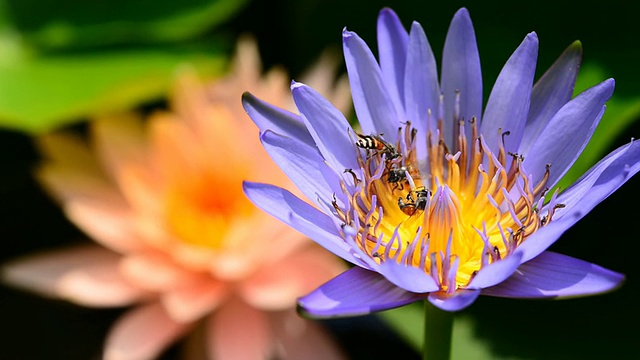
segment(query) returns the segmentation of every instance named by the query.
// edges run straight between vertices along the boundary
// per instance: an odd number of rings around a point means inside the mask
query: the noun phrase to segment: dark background
[[[438,60],[451,17],[459,7],[466,6],[470,11],[479,45],[486,97],[502,65],[528,32],[536,30],[540,40],[538,77],[569,44],[578,38],[583,43],[585,63],[596,63],[605,69],[607,75],[616,79],[616,96],[622,98],[638,96],[640,52],[637,14],[639,7],[630,1],[612,0],[589,7],[585,2],[562,3],[558,1],[514,2],[403,1],[393,5],[385,1],[291,0],[253,0],[235,16],[215,30],[231,38],[241,33],[251,33],[257,38],[265,66],[284,65],[295,77],[327,47],[341,51],[341,30],[346,26],[360,35],[375,49],[375,27],[377,14],[383,6],[392,6],[408,28],[412,19],[422,23]],[[541,359],[577,359],[628,358],[637,353],[640,283],[637,255],[640,251],[637,223],[640,179],[635,177],[570,230],[551,248],[555,251],[577,257],[626,274],[627,280],[623,287],[612,293],[596,297],[559,301],[510,300],[482,297],[462,314],[475,320],[474,334],[489,344],[496,358]],[[45,299],[7,287],[0,287],[0,359],[99,359],[105,333],[123,309],[88,309],[61,301]],[[65,219],[58,208],[33,181],[30,171],[39,159],[29,136],[9,130],[0,130],[0,262],[43,249],[86,240],[80,232]],[[397,358],[418,358],[417,354],[402,343],[374,317],[326,322],[354,359]],[[630,127],[610,145],[611,150],[640,134],[640,124]],[[162,358],[174,359],[180,350],[175,345]],[[145,107],[164,106],[160,100]]]

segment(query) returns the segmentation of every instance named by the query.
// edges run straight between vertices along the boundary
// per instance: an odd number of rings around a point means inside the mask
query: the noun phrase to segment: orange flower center
[[[250,213],[251,205],[242,192],[241,181],[238,174],[218,171],[207,171],[204,168],[201,174],[178,177],[169,186],[166,197],[165,209],[168,226],[175,237],[188,244],[211,248],[217,250],[224,248],[227,244],[225,242],[231,226],[244,215]]]

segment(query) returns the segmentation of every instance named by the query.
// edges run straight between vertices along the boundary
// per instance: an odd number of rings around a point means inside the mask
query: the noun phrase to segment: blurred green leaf
[[[471,317],[459,314],[456,314],[452,336],[452,352],[451,356],[452,360],[459,359],[489,360],[496,359],[506,359],[491,353],[488,343],[474,336],[474,330],[475,326]],[[422,348],[424,330],[424,309],[421,303],[415,303],[410,305],[378,313],[377,315],[388,324],[410,345],[420,352]]]
[[[606,110],[592,138],[582,153],[572,167],[565,175],[556,187],[560,187],[561,190],[566,188],[574,182],[592,166],[610,151],[624,144],[622,143],[617,143],[618,138],[631,123],[640,119],[640,96],[629,98],[621,98],[614,93],[613,97],[608,101]],[[593,64],[589,64],[582,67],[575,88],[574,95],[575,95],[607,78],[605,70]]]
[[[204,75],[213,73],[220,70],[223,64],[223,57],[214,54],[209,46],[208,52],[201,48],[190,48],[117,50],[82,54],[41,57],[29,57],[13,42],[0,42],[0,126],[33,133],[43,132],[85,117],[93,116],[106,112],[126,109],[145,101],[157,99],[164,95],[171,84],[176,67],[183,63],[189,63]]]
[[[42,48],[60,48],[98,46],[103,45],[153,43],[184,40],[201,34],[228,19],[246,4],[248,0],[185,0],[179,1],[131,0],[90,1],[82,0],[5,0],[7,11],[17,30],[36,46]]]

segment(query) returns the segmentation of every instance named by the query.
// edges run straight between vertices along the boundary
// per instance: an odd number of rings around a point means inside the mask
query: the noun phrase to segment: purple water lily
[[[588,295],[609,291],[622,283],[624,276],[591,263],[545,250],[567,230],[640,169],[640,145],[634,140],[609,154],[563,192],[549,192],[581,153],[602,116],[615,84],[611,78],[571,98],[581,58],[581,43],[573,43],[533,86],[538,44],[536,33],[529,33],[501,70],[483,112],[481,70],[474,30],[467,9],[460,9],[454,16],[445,41],[440,79],[432,51],[421,25],[415,21],[407,33],[394,11],[383,9],[378,20],[379,63],[363,40],[351,31],[343,31],[344,53],[360,130],[353,129],[342,113],[307,85],[293,82],[291,88],[300,116],[272,106],[245,92],[243,106],[261,130],[260,136],[266,150],[315,207],[277,186],[245,182],[245,193],[254,203],[355,266],[298,301],[302,311],[314,317],[348,316],[395,308],[424,298],[443,310],[457,311],[471,304],[480,294],[516,298],[556,298]]]

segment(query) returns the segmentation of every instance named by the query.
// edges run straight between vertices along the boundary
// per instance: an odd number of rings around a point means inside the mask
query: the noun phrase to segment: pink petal
[[[227,104],[221,103],[210,103],[207,109],[203,113],[207,115],[206,121],[202,122],[199,129],[194,129],[198,135],[199,145],[202,147],[200,152],[205,156],[206,162],[215,168],[241,168],[246,164],[257,163],[255,160],[257,153],[259,158],[265,158],[264,150],[258,141],[253,136],[246,136],[246,132],[243,132],[242,124],[249,124],[250,120],[246,118],[246,114],[241,114],[241,119]],[[242,92],[238,92],[238,100]],[[226,156],[218,156],[222,152]]]
[[[183,267],[192,271],[205,272],[209,270],[215,254],[213,249],[181,242],[181,240],[173,237],[167,237],[168,243],[159,245],[165,253],[171,254],[172,258]]]
[[[232,299],[218,310],[209,320],[208,327],[209,347],[208,352],[211,358],[218,360],[255,359],[264,359],[271,358],[272,352],[272,336],[267,317],[263,312],[251,307],[237,299]]]
[[[124,276],[131,282],[142,288],[153,291],[162,291],[175,288],[179,286],[183,287],[192,285],[206,276],[201,273],[197,273],[175,264],[169,259],[160,254],[145,253],[128,256],[121,261],[121,270]]]
[[[288,311],[278,312],[271,315],[271,323],[275,334],[278,353],[278,359],[287,360],[305,359],[306,360],[337,360],[346,358],[340,348],[327,332],[317,323],[301,318],[293,309]]]
[[[117,174],[122,167],[132,163],[143,164],[147,162],[145,146],[146,148],[146,143],[143,124],[139,116],[132,114],[120,115],[122,116],[101,118],[91,123],[91,128],[97,152],[102,164],[110,175]]]
[[[224,239],[224,243],[237,245],[235,247],[216,254],[210,265],[212,274],[216,277],[231,281],[247,278],[257,268],[280,261],[305,245],[312,243],[309,239],[284,224],[274,221],[270,215],[262,212],[256,212],[252,217],[245,219],[238,219],[230,224]],[[253,234],[260,234],[262,242],[256,242]],[[270,252],[269,258],[264,256],[265,252]]]
[[[68,217],[86,233],[104,245],[119,252],[126,252],[138,247],[133,232],[129,207],[116,187],[104,177],[93,173],[90,168],[86,170],[72,166],[66,166],[62,160],[57,162],[44,165],[37,172],[38,178],[45,188],[60,202]]]
[[[297,298],[306,294],[340,273],[346,269],[344,263],[325,250],[314,245],[297,252],[279,262],[264,266],[260,269],[250,278],[241,285],[239,290],[243,299],[253,306],[267,310],[279,310],[294,307]]]
[[[244,279],[252,273],[259,262],[251,253],[244,253],[240,250],[231,250],[223,253],[215,254],[210,264],[210,269],[212,276],[227,281],[235,281]]]
[[[132,163],[121,167],[115,175],[121,191],[129,206],[136,210],[137,212],[142,213],[148,216],[160,217],[164,209],[163,196],[161,186],[164,185],[163,180],[160,176],[147,166],[138,166]]]
[[[38,168],[36,172],[36,177],[45,189],[56,199],[62,203],[72,200],[114,201],[114,199],[122,199],[119,193],[104,175],[91,170],[91,168],[84,169],[78,168],[79,165],[68,165],[56,162],[54,163],[46,163]]]
[[[87,144],[83,142],[81,138],[73,135],[62,133],[54,133],[37,138],[37,144],[46,160],[37,168],[36,175],[41,184],[50,192],[53,197],[64,203],[70,199],[81,199],[106,200],[119,198],[119,195],[107,178],[97,159]]]
[[[124,306],[132,303],[148,295],[145,291],[131,284],[123,278],[118,269],[119,256],[101,247],[90,245],[85,245],[63,250],[52,251],[28,257],[5,266],[2,270],[3,281],[37,292],[46,296],[60,297],[79,304],[97,307]]]
[[[199,154],[198,142],[196,137],[184,123],[177,121],[174,116],[167,114],[158,114],[150,120],[150,139],[152,148],[153,160],[159,172],[159,176],[163,179],[177,179],[197,173],[201,167],[197,157],[193,154]]]
[[[107,338],[104,353],[104,360],[143,360],[156,358],[169,345],[189,329],[191,324],[177,322],[171,319],[160,303],[153,303],[141,306],[127,313],[117,321]]]
[[[180,73],[176,80],[172,98],[172,108],[177,116],[176,120],[181,121],[196,133],[201,133],[202,128],[207,126],[207,123],[213,122],[211,116],[209,109],[212,100],[208,95],[202,81],[192,68],[184,67],[180,69]],[[236,98],[241,95],[241,90],[231,89],[230,84],[224,88],[226,96],[230,96],[229,92],[237,92]],[[217,80],[211,85],[219,85]]]
[[[130,209],[124,203],[111,199],[100,201],[92,201],[70,200],[63,204],[67,217],[90,237],[106,247],[118,252],[127,253],[146,247],[136,233],[135,225],[132,221],[132,214]]]
[[[225,283],[217,281],[210,277],[208,280],[192,286],[180,288],[170,291],[160,298],[167,311],[174,320],[182,322],[189,322],[194,321],[213,311],[220,303],[224,298],[228,292],[228,288]]]
[[[103,175],[98,162],[90,148],[80,136],[76,136],[68,132],[56,132],[40,136],[36,140],[36,145],[45,158],[49,161],[63,167],[77,170],[81,170],[86,174],[99,177]]]

